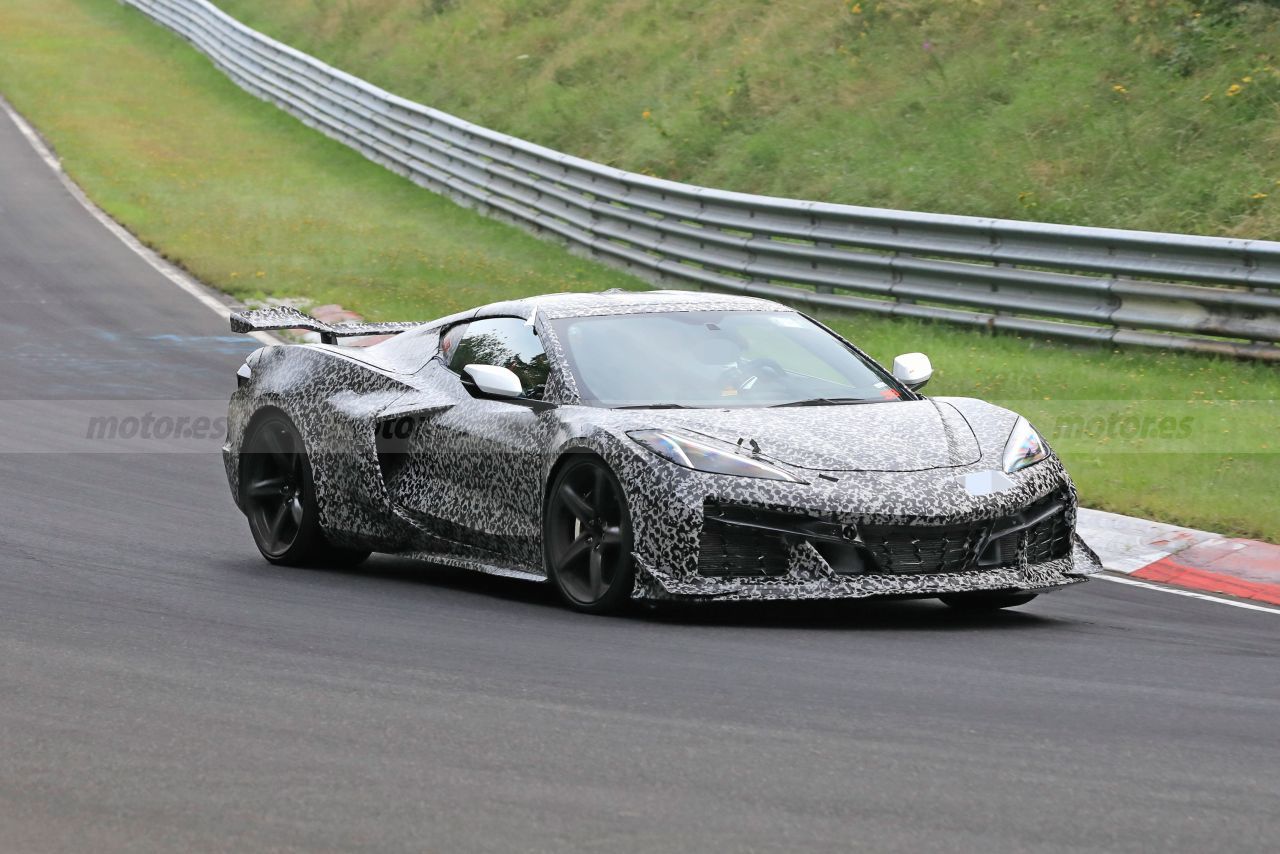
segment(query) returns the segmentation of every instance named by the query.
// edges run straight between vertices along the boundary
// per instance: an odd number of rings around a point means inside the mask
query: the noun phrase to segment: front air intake
[[[749,505],[725,503],[710,499],[704,503],[704,521],[700,537],[699,574],[712,577],[775,577],[789,573],[792,545],[807,542],[820,547],[848,547],[856,536],[853,528],[803,513],[773,510]]]
[[[783,536],[775,531],[737,525],[720,519],[708,518],[704,522],[700,540],[699,573],[710,577],[751,576],[762,577],[784,575],[788,570],[789,551]]]

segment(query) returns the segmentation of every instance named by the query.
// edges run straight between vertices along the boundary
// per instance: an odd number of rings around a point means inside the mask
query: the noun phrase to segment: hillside
[[[739,190],[877,206],[1134,228],[1278,238],[1280,230],[1280,3],[1161,0],[932,0],[786,0],[329,0],[216,0],[239,19],[395,92],[491,127],[589,158],[654,175]]]

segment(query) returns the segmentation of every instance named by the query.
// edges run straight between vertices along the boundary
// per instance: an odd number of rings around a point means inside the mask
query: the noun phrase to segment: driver
[[[700,363],[719,369],[713,390],[709,398],[731,398],[749,394],[777,381],[777,373],[767,370],[769,360],[753,360],[746,356],[744,343],[737,337],[716,328],[711,330],[712,334],[701,339],[695,348],[695,355]]]

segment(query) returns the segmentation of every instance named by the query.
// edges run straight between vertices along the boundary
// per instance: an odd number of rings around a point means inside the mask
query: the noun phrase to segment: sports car
[[[922,353],[899,355],[889,371],[825,325],[790,307],[761,299],[681,291],[551,294],[494,304],[424,323],[327,325],[292,308],[271,308],[232,314],[234,331],[305,329],[320,333],[320,343],[266,345],[247,356],[230,402],[224,460],[231,491],[265,560],[284,565],[356,564],[375,552],[415,556],[440,564],[550,583],[569,606],[586,612],[610,612],[633,600],[801,600],[873,597],[938,598],[958,608],[1012,607],[1101,570],[1097,557],[1075,534],[1076,491],[1061,462],[1025,418],[979,399],[923,396],[933,368]],[[370,347],[339,346],[341,336],[390,335]]]

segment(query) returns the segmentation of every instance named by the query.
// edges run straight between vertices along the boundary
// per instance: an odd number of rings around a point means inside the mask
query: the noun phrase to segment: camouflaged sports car
[[[252,353],[238,373],[224,455],[231,490],[265,559],[282,565],[354,564],[375,551],[417,556],[436,563],[552,583],[572,608],[603,613],[633,599],[734,600],[935,597],[957,607],[1003,608],[1076,582],[1101,568],[1096,556],[1075,534],[1076,492],[1061,463],[1025,418],[981,400],[922,396],[933,369],[921,353],[899,356],[890,372],[824,325],[786,306],[758,299],[687,292],[562,294],[498,303],[423,324],[324,324],[293,309],[266,309],[233,315],[236,332],[291,328],[318,331],[323,343],[267,346]],[[337,346],[339,336],[395,334],[372,347]]]

